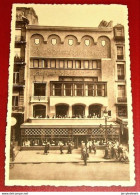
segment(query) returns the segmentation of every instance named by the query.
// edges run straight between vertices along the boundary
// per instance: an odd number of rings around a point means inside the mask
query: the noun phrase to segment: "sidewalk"
[[[77,163],[82,162],[81,157],[80,149],[74,149],[72,152],[72,154],[67,154],[67,150],[64,150],[64,153],[62,154],[61,155],[59,150],[50,150],[48,154],[46,155],[45,155],[43,150],[21,151],[19,151],[13,163],[15,164],[30,163]],[[118,162],[114,159],[105,159],[103,158],[104,154],[104,151],[102,150],[97,150],[96,154],[93,153],[93,152],[89,154],[89,158],[88,158],[87,162],[97,163],[98,162]]]

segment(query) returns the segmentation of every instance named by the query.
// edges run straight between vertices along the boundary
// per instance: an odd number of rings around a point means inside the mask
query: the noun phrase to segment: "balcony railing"
[[[24,112],[24,106],[12,106],[12,111],[17,112]]]
[[[15,38],[15,42],[18,43],[25,43],[25,37],[24,36],[20,36],[16,35]]]
[[[125,75],[118,75],[118,80],[124,80],[125,79]]]
[[[20,64],[18,63],[22,64],[26,62],[23,61],[25,61],[23,57],[15,56],[14,59],[15,64]]]
[[[123,103],[127,102],[127,97],[118,97],[117,100],[119,103],[122,103],[125,102]]]
[[[46,96],[31,96],[30,99],[31,102],[48,102],[48,97]]]

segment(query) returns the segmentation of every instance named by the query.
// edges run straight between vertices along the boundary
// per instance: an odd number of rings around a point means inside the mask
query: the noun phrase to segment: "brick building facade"
[[[17,137],[16,139],[22,147],[30,146],[35,147],[42,147],[47,140],[57,146],[58,142],[61,141],[66,145],[67,141],[70,140],[74,143],[74,147],[78,147],[82,140],[117,140],[128,143],[127,116],[126,76],[125,46],[124,26],[119,24],[113,27],[111,22],[102,21],[98,27],[63,27],[43,26],[37,25],[37,17],[34,11],[32,11],[33,15],[29,14],[24,14],[29,16],[28,20],[23,16],[23,21],[27,24],[25,32],[26,38],[26,42],[24,37],[14,44],[19,45],[18,49],[23,50],[23,57],[21,53],[21,61],[14,64],[14,73],[19,80],[18,86],[13,85],[13,94],[20,94],[18,95],[13,95],[13,103],[16,102],[17,112],[21,111],[22,120],[18,120],[18,125],[15,129]],[[18,72],[16,64],[21,68]],[[28,24],[32,17],[33,23]],[[24,32],[24,27],[22,31]],[[125,131],[125,136],[123,137]]]

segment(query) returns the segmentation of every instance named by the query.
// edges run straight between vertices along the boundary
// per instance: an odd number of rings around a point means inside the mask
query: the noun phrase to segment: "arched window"
[[[33,114],[34,118],[45,118],[46,116],[46,106],[42,105],[35,105],[33,108]]]
[[[76,118],[74,117],[80,118],[84,117],[85,113],[85,106],[83,105],[73,105],[72,108],[73,117]]]
[[[89,108],[89,116],[99,118],[101,118],[101,105],[95,105],[97,104],[93,105],[90,105]]]
[[[56,117],[58,118],[60,118],[63,117],[61,118],[66,117],[68,116],[68,105],[62,104],[58,105],[56,105]]]

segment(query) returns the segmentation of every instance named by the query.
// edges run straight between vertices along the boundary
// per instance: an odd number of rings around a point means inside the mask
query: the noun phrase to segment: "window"
[[[55,96],[61,96],[62,94],[62,88],[61,87],[62,85],[58,83],[59,84],[55,84],[54,86],[55,88],[54,89],[55,93],[52,94],[55,94]]]
[[[84,61],[84,68],[87,69],[89,68],[89,61]]]
[[[34,68],[38,68],[39,66],[39,60],[38,59],[34,59],[33,62],[33,66]]]
[[[75,64],[76,69],[81,69],[81,61],[77,60],[76,59]]]
[[[75,84],[75,96],[83,96],[83,84]]]
[[[56,45],[57,41],[54,37],[51,41],[52,45]]]
[[[16,48],[14,49],[15,53],[15,57],[20,57],[21,49],[22,48]]]
[[[118,46],[117,49],[117,59],[123,59],[123,47],[122,46]]]
[[[18,106],[18,96],[12,96],[12,106],[14,107]]]
[[[118,80],[124,80],[124,64],[117,64],[117,72]]]
[[[52,68],[56,68],[56,61],[55,60],[51,60],[50,63],[50,67]]]
[[[68,62],[67,60],[67,68],[73,68],[73,61],[69,60]]]
[[[37,46],[40,42],[41,41],[37,38],[36,37],[34,41]]]
[[[59,63],[59,68],[64,68],[64,60],[60,60]]]
[[[42,105],[35,105],[33,108],[33,114],[34,118],[45,118],[46,116],[46,106]]]
[[[102,96],[102,86],[103,85],[99,84],[95,87],[97,87],[96,95],[98,96]]]
[[[68,39],[68,43],[71,47],[73,44],[73,40],[72,39]]]
[[[127,106],[118,106],[118,116],[123,117],[127,117]]]
[[[69,83],[65,84],[64,85],[64,96],[72,96],[72,84],[67,84]]]
[[[116,36],[123,36],[123,29],[121,28],[119,29],[118,27],[116,30]]]
[[[45,96],[46,94],[46,84],[44,83],[34,83],[34,96]]]
[[[47,67],[46,66],[46,64],[45,66],[46,62],[45,60],[41,60],[41,68]]]
[[[18,84],[19,82],[19,72],[14,72],[13,77],[13,82],[14,84]]]
[[[88,86],[88,96],[94,96],[94,85],[90,84]]]
[[[88,46],[90,45],[90,40],[86,39],[85,41],[85,45]]]
[[[16,29],[15,34],[15,41],[18,41],[16,42],[21,41],[21,29]]]
[[[118,97],[125,97],[125,85],[118,85]]]
[[[93,69],[97,69],[97,61],[92,61]]]

